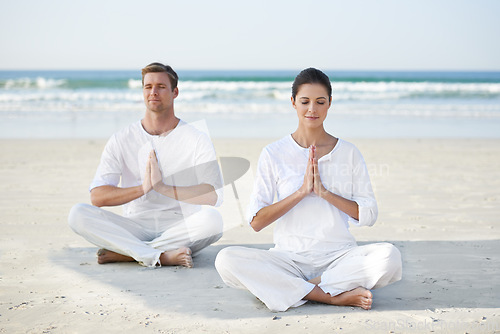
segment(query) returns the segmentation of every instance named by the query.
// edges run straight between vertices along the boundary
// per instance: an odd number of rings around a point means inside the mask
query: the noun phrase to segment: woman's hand
[[[346,199],[327,190],[323,185],[320,176],[317,158],[316,155],[316,150],[314,146],[312,146],[312,150],[313,182],[313,190],[317,195],[336,207],[353,218],[357,220],[359,219],[359,209],[358,204],[354,201]]]
[[[313,159],[314,155],[313,147],[312,145],[309,149],[309,156],[304,177],[304,181],[303,184],[299,190],[299,193],[304,197],[313,192],[314,188],[314,163]]]
[[[312,151],[312,155],[313,181],[313,191],[320,197],[321,197],[328,192],[326,188],[323,186],[320,175],[319,170],[318,161],[316,155],[316,147],[312,146],[310,150]]]
[[[303,184],[299,190],[299,193],[304,197],[313,192],[321,197],[327,192],[326,188],[322,184],[319,171],[318,162],[316,155],[316,148],[313,144],[309,149],[309,155],[308,162],[305,173],[304,178]]]
[[[328,191],[323,186],[320,179],[318,165],[315,154],[316,154],[316,150],[315,146],[311,146],[309,150],[309,156],[302,186],[298,190],[287,197],[277,202],[260,209],[253,218],[250,224],[254,230],[258,232],[284,215],[308,195],[314,191],[320,193]]]

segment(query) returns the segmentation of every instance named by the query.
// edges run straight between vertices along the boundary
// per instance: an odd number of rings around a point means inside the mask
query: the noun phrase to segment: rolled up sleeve
[[[195,158],[195,172],[198,180],[196,184],[209,184],[214,187],[217,197],[215,207],[219,207],[223,202],[223,183],[222,174],[218,163],[216,159],[216,154],[215,149],[208,135],[202,134],[198,139],[196,147]]]
[[[100,163],[98,167],[94,178],[89,187],[89,191],[97,187],[107,185],[117,186],[119,185],[122,172],[122,165],[120,159],[117,155],[116,142],[116,137],[112,136],[107,143],[104,149],[102,154]]]
[[[259,158],[252,195],[247,210],[247,222],[251,223],[258,211],[264,207],[271,205],[273,202],[276,191],[276,181],[270,155],[268,151],[264,148]]]
[[[358,150],[354,157],[354,162],[352,190],[352,196],[351,200],[355,201],[358,204],[359,216],[357,220],[351,217],[349,218],[349,222],[356,226],[372,226],[376,221],[378,214],[378,209],[376,201],[370,180],[369,174],[364,160]]]

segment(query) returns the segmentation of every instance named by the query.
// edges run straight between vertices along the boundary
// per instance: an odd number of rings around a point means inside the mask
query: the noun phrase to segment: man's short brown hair
[[[173,90],[177,87],[178,81],[178,77],[177,73],[173,70],[171,66],[162,64],[157,62],[155,62],[148,65],[142,69],[142,84],[144,87],[144,78],[147,73],[158,72],[164,72],[168,74],[170,81],[172,90]]]

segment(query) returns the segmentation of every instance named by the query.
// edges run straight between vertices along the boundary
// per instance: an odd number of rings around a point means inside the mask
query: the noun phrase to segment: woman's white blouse
[[[321,180],[325,188],[331,192],[356,202],[359,207],[359,220],[355,220],[325,200],[312,193],[307,196],[283,216],[275,222],[274,233],[274,241],[276,249],[298,253],[312,251],[335,251],[356,246],[355,240],[349,231],[349,222],[358,226],[370,226],[375,223],[378,212],[377,206],[364,159],[358,149],[352,143],[339,139],[336,145],[332,151],[319,159],[318,163]],[[287,197],[299,189],[303,183],[309,154],[309,150],[298,145],[293,138],[289,135],[265,147],[260,156],[258,164],[253,192],[249,205],[247,218],[250,223],[260,209],[272,204],[275,197],[277,202]]]

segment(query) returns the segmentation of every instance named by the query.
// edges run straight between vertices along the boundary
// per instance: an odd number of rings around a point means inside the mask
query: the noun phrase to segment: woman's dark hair
[[[326,74],[319,70],[314,68],[308,68],[301,71],[296,77],[293,83],[292,88],[292,95],[294,102],[300,86],[304,84],[320,84],[324,86],[328,93],[329,99],[331,101],[332,89],[329,77]]]

